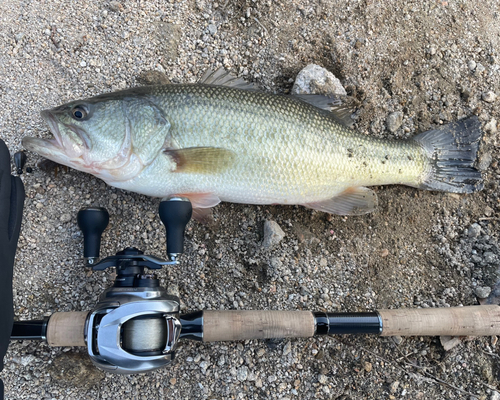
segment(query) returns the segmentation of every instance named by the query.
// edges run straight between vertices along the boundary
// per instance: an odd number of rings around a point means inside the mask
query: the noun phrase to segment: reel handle
[[[184,197],[179,197],[175,196],[161,201],[159,208],[159,214],[162,222],[165,226],[167,239],[167,254],[171,261],[175,261],[179,254],[183,253],[184,239],[185,228],[192,215],[192,206],[190,200]]]
[[[101,236],[109,222],[109,213],[105,208],[99,207],[88,207],[80,210],[77,215],[77,223],[84,236],[84,257],[87,265],[90,266],[96,263],[99,256],[101,240]]]

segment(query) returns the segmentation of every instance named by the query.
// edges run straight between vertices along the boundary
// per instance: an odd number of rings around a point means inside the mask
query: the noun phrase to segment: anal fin
[[[303,204],[306,207],[320,211],[340,215],[362,215],[374,211],[378,205],[378,197],[374,191],[365,187],[353,187],[346,190],[337,196],[323,201],[311,203]]]

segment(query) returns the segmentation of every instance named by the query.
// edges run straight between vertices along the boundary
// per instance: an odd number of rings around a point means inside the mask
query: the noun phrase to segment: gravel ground
[[[378,212],[362,217],[337,217],[297,207],[221,204],[215,210],[216,222],[212,227],[190,222],[183,265],[160,272],[163,284],[180,293],[184,310],[211,309],[363,310],[379,308],[440,307],[475,304],[494,290],[499,279],[500,169],[497,162],[500,151],[498,130],[500,95],[500,8],[498,0],[473,1],[295,1],[278,2],[249,0],[213,2],[207,0],[129,1],[4,0],[0,5],[0,136],[13,152],[20,149],[23,136],[49,136],[38,111],[74,99],[141,84],[159,76],[172,82],[195,82],[207,68],[224,67],[272,92],[289,93],[297,73],[310,62],[326,68],[339,78],[357,111],[356,128],[375,137],[405,138],[428,128],[474,114],[478,115],[485,131],[479,166],[484,171],[485,190],[467,196],[428,192],[397,186],[376,188],[380,201]],[[167,368],[143,375],[117,376],[102,373],[91,365],[82,349],[50,348],[44,343],[13,343],[5,359],[6,366],[1,375],[11,399],[155,399],[159,398],[216,399],[500,399],[497,338],[464,339],[447,351],[438,338],[384,338],[361,336],[214,344],[182,343],[175,362]],[[85,205],[107,206],[112,220],[104,234],[101,254],[110,255],[128,245],[135,245],[149,253],[164,257],[164,230],[156,214],[158,200],[111,188],[91,176],[73,170],[56,173],[35,167],[40,157],[29,153],[30,174],[22,174],[27,194],[23,227],[15,267],[15,312],[19,319],[34,319],[58,311],[89,310],[96,304],[98,296],[112,282],[112,272],[88,272],[82,265],[82,237],[76,224],[76,212]],[[271,247],[262,247],[265,221],[275,221],[286,235]]]

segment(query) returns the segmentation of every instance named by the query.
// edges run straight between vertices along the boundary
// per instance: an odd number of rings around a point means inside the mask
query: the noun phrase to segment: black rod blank
[[[354,334],[378,334],[382,333],[382,320],[378,312],[341,313],[336,313],[314,312],[313,314],[315,319],[316,331],[315,335]]]

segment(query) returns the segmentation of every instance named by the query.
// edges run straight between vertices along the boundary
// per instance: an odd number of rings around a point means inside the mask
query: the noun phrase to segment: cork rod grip
[[[51,315],[47,327],[47,341],[49,345],[54,347],[77,346],[86,346],[85,337],[85,328],[87,317],[90,312],[59,312]]]
[[[315,325],[313,313],[307,311],[203,311],[203,341],[207,342],[275,338],[298,337],[312,337],[315,332]]]
[[[391,310],[377,310],[382,318],[383,328],[381,336],[439,336],[443,335],[448,336],[492,336],[500,334],[500,306],[496,305],[487,305],[485,306],[469,306],[463,307],[441,308],[405,309]]]

